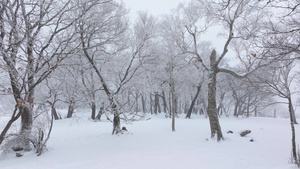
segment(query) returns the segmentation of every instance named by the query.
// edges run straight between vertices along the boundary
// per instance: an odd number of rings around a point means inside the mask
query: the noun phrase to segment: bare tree
[[[259,38],[263,30],[261,30],[265,16],[266,11],[261,9],[261,4],[250,0],[234,1],[227,0],[229,1],[192,1],[186,6],[182,5],[180,8],[182,15],[182,22],[185,29],[180,36],[182,37],[180,43],[176,44],[187,54],[190,54],[192,62],[199,66],[202,66],[208,74],[208,107],[207,109],[210,122],[211,132],[211,137],[217,136],[218,141],[222,140],[223,136],[218,116],[216,99],[217,75],[220,73],[226,73],[238,78],[246,77],[246,72],[251,72],[256,68],[262,66],[263,61],[259,59],[265,57],[264,51],[258,47],[259,42]],[[201,35],[205,34],[211,25],[216,25],[221,26],[223,36],[225,41],[222,50],[219,55],[216,50],[208,47],[204,48],[204,42],[201,43]],[[237,54],[239,61],[244,67],[242,71],[235,71],[232,69],[223,67],[221,62],[226,62],[226,56],[228,52],[231,45]],[[264,65],[267,62],[265,58]],[[206,50],[206,53],[201,51]],[[255,54],[256,57],[250,54]]]
[[[298,123],[296,119],[295,113],[293,105],[292,98],[293,92],[291,91],[291,87],[292,83],[296,76],[296,74],[292,72],[295,64],[294,64],[293,60],[291,60],[287,59],[280,62],[276,63],[261,71],[265,71],[268,70],[267,73],[259,73],[255,76],[259,79],[260,82],[267,86],[267,91],[275,95],[286,100],[286,102],[285,102],[288,106],[289,113],[290,117],[290,121],[292,133],[292,155],[295,162],[299,161],[298,160],[296,143],[295,136],[295,129],[294,125]]]
[[[142,49],[147,47],[147,42],[153,37],[153,27],[155,23],[154,18],[145,14],[140,14],[140,19],[134,26],[134,34],[130,36],[129,31],[128,19],[126,17],[127,11],[123,4],[115,2],[106,2],[104,3],[99,3],[93,6],[93,11],[87,14],[78,22],[77,27],[80,39],[81,47],[83,54],[94,70],[101,84],[110,106],[112,113],[114,117],[113,122],[113,129],[112,134],[117,134],[121,132],[120,121],[120,116],[123,112],[120,112],[120,106],[117,100],[118,96],[123,88],[134,76],[146,57],[149,55],[148,51]],[[85,11],[85,3],[81,3],[82,11]]]
[[[69,48],[73,40],[73,36],[69,30],[75,19],[72,14],[77,6],[73,6],[72,1],[66,1],[62,3],[56,3],[50,0],[36,1],[19,0],[15,1],[6,0],[1,1],[0,14],[0,30],[1,38],[0,42],[1,50],[1,55],[6,65],[6,70],[9,76],[11,84],[11,92],[14,97],[18,111],[17,115],[11,119],[17,119],[18,115],[22,117],[20,134],[26,136],[30,135],[33,121],[32,117],[32,113],[34,105],[35,91],[36,86],[45,80],[58,66],[67,55],[72,52],[74,48]],[[28,141],[16,146],[16,149],[30,149]],[[5,129],[1,135],[5,135]],[[0,143],[4,140],[0,137]]]

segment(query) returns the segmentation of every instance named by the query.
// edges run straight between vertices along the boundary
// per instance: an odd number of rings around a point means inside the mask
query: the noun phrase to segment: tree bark
[[[98,113],[96,117],[95,118],[96,120],[100,120],[101,122],[101,117],[104,112],[104,106],[103,104],[100,108]]]
[[[191,103],[190,107],[186,115],[187,116],[185,117],[190,119],[191,117],[192,111],[194,107],[196,101],[198,97],[201,90],[201,83],[198,87],[197,85],[197,90],[196,94],[193,99]]]
[[[172,110],[171,108],[172,114],[172,130],[174,133],[175,129],[175,122],[176,106],[175,89],[174,80],[172,79],[170,88],[171,90],[170,89],[171,94],[172,104]]]
[[[27,104],[23,104],[20,109],[21,117],[21,125],[20,136],[19,136],[21,139],[17,144],[13,145],[12,149],[16,151],[21,150],[29,151],[32,149],[31,147],[29,138],[31,135],[33,120],[33,114],[31,106]]]
[[[298,162],[297,149],[295,137],[296,137],[294,123],[295,125],[294,121],[294,117],[293,113],[294,111],[293,109],[291,97],[288,98],[289,108],[290,118],[290,122],[292,133],[292,153],[293,159],[295,163]]]
[[[166,114],[168,114],[167,109],[167,104],[166,100],[165,93],[166,92],[162,91],[162,98],[163,102],[164,112]]]
[[[153,101],[151,93],[150,96],[150,113],[153,114]]]
[[[95,120],[96,114],[96,104],[93,100],[91,104],[93,104],[91,106],[92,110],[91,117],[92,120]]]
[[[67,116],[67,118],[71,118],[74,112],[74,104],[75,104],[72,100],[69,104]]]
[[[142,95],[141,94],[142,107],[144,115],[145,113],[146,115],[146,98]]]
[[[52,105],[51,112],[54,118],[54,120],[58,120],[62,118],[58,115],[58,114],[55,107],[53,106]]]
[[[139,109],[139,100],[138,102],[139,98],[138,100],[139,96],[139,94],[137,90],[135,93],[135,111],[137,114],[140,110]]]
[[[214,49],[210,57],[210,69],[209,73],[208,92],[208,115],[210,123],[211,132],[211,136],[212,138],[216,136],[217,134],[217,141],[224,140],[220,125],[217,111],[216,100],[216,79],[218,71],[216,63],[216,52]]]
[[[295,114],[294,108],[292,102],[291,97],[290,95],[289,101],[289,105],[291,108],[290,109],[293,121],[294,124],[298,124]]]
[[[157,92],[155,93],[154,104],[154,112],[155,114],[160,113],[161,113],[161,110],[159,102],[159,96]]]
[[[112,135],[117,134],[121,132],[120,119],[119,112],[118,114],[117,106],[114,101],[113,97],[111,96],[109,99],[112,110],[114,116],[113,123],[113,128]]]

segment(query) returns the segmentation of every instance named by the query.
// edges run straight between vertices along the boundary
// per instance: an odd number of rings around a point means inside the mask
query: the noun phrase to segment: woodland
[[[291,148],[291,162],[300,168],[300,151],[297,147],[295,125],[297,125],[297,107],[300,103],[300,74],[299,70],[300,48],[300,2],[296,0],[194,0],[180,4],[168,14],[157,17],[142,11],[136,14],[136,20],[131,18],[125,1],[112,0],[1,0],[0,8],[0,117],[9,117],[0,128],[0,148],[18,151],[34,151],[39,157],[47,148],[47,143],[50,139],[54,121],[74,117],[78,111],[84,109],[88,111],[91,122],[105,119],[111,122],[111,135],[122,135],[125,129],[121,123],[138,121],[148,114],[163,114],[165,118],[170,118],[170,130],[176,132],[176,119],[180,115],[188,119],[198,116],[206,117],[209,122],[209,137],[215,139],[217,144],[225,140],[219,118],[264,117],[284,116],[290,120]],[[279,104],[287,111],[279,113],[272,107]],[[19,125],[18,131],[12,129],[13,125]],[[61,109],[67,110],[67,114],[60,114]]]

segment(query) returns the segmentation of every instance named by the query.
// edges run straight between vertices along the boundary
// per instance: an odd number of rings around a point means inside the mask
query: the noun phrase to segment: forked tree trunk
[[[216,99],[216,78],[218,71],[216,63],[216,52],[214,49],[210,57],[210,68],[209,73],[208,92],[208,110],[207,108],[209,120],[210,121],[211,135],[212,138],[216,136],[217,134],[217,141],[224,140],[223,135],[222,133],[217,110]]]

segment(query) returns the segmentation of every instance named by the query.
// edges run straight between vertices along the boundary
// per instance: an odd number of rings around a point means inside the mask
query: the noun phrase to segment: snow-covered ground
[[[16,157],[14,153],[8,154],[5,158],[0,160],[0,168],[3,169],[107,169],[296,169],[296,166],[289,163],[291,152],[291,136],[289,119],[256,118],[221,118],[220,121],[225,139],[225,141],[219,142],[209,139],[210,134],[208,118],[193,116],[193,119],[176,118],[176,132],[171,132],[171,119],[167,119],[162,116],[148,116],[149,120],[138,121],[131,124],[127,124],[121,123],[129,130],[128,134],[118,135],[111,135],[112,125],[109,121],[97,122],[90,121],[87,116],[82,115],[71,119],[66,119],[55,121],[53,132],[51,138],[48,143],[48,151],[38,157],[32,152],[26,152],[23,157]],[[240,138],[239,133],[246,129],[251,130],[251,134]],[[297,141],[300,145],[300,127],[296,125]],[[4,123],[0,117],[0,129],[2,130]],[[233,130],[233,134],[226,133],[229,130]],[[254,142],[249,141],[254,138]]]

